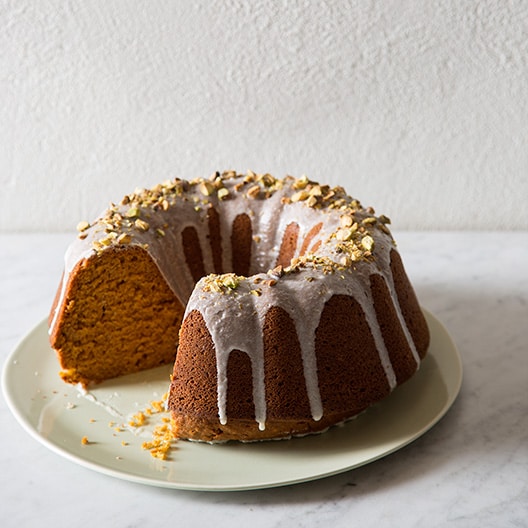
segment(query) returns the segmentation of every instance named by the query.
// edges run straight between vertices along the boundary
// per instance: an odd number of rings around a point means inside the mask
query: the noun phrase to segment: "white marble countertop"
[[[187,527],[250,525],[254,528],[276,526],[318,526],[347,527],[355,525],[385,527],[462,526],[528,526],[528,233],[403,233],[397,235],[400,251],[421,303],[444,323],[460,350],[464,367],[464,379],[460,395],[448,414],[429,432],[400,451],[361,468],[313,482],[267,490],[226,493],[193,492],[155,488],[116,479],[79,466],[49,451],[25,432],[10,413],[2,397],[0,401],[0,521],[3,527],[47,526],[52,527],[91,525],[100,527],[181,525]],[[72,235],[0,235],[1,294],[0,299],[0,360],[3,364],[20,339],[47,315],[61,273],[63,252]]]

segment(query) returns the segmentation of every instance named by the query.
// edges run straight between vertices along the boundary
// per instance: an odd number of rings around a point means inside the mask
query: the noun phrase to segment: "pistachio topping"
[[[349,227],[353,225],[354,221],[354,217],[348,214],[345,214],[340,217],[340,225],[343,227]]]
[[[247,196],[252,199],[255,199],[259,197],[261,190],[260,186],[258,184],[251,186],[247,191]]]
[[[375,224],[377,221],[378,220],[374,217],[367,217],[362,220],[362,224],[368,225],[371,224]]]
[[[317,205],[318,201],[316,196],[313,195],[308,197],[307,204],[308,206],[313,208]]]
[[[292,186],[294,190],[299,190],[303,189],[308,185],[309,181],[306,175],[302,175],[301,177],[294,182]]]
[[[374,241],[372,237],[369,235],[367,235],[363,237],[361,241],[361,245],[368,251],[371,251],[374,245]]]
[[[199,185],[199,189],[202,194],[206,196],[210,196],[212,195],[214,191],[214,187],[211,183],[210,181],[202,181]]]
[[[308,192],[304,190],[300,190],[291,196],[291,201],[295,203],[296,202],[303,201],[307,199],[310,196]]]
[[[244,277],[238,276],[232,272],[227,274],[219,275],[209,275],[204,278],[204,283],[202,290],[205,292],[211,291],[219,293],[229,293],[237,288]]]
[[[77,229],[81,239],[89,237],[90,243],[95,251],[99,252],[117,244],[142,244],[147,247],[145,233],[150,231],[153,237],[163,237],[170,233],[167,219],[162,215],[173,207],[183,204],[190,210],[194,210],[202,222],[209,208],[216,207],[221,202],[242,196],[252,200],[264,200],[282,189],[279,200],[284,207],[306,207],[333,215],[335,229],[324,238],[316,240],[311,251],[302,256],[297,256],[287,266],[274,268],[268,271],[269,280],[261,283],[272,287],[284,275],[298,272],[303,269],[316,269],[329,273],[349,267],[355,262],[371,259],[378,233],[391,237],[388,227],[390,219],[384,215],[376,216],[373,208],[364,208],[359,201],[349,196],[341,186],[330,187],[311,180],[305,175],[298,178],[290,176],[278,179],[268,173],[260,174],[250,170],[243,175],[231,170],[222,172],[216,171],[206,178],[196,178],[189,181],[176,178],[162,182],[149,189],[138,189],[123,197],[119,205],[111,204],[105,215],[92,224],[85,221],[79,222]],[[242,279],[234,274],[225,274],[206,278],[204,286],[205,290],[228,293],[237,289]],[[260,243],[267,238],[264,233],[256,232],[252,234],[254,243]]]
[[[266,187],[271,187],[275,185],[277,181],[273,176],[268,173],[261,175],[260,182]]]
[[[117,241],[120,244],[128,244],[130,243],[132,238],[130,234],[126,233],[122,233],[122,234],[118,236]]]
[[[234,289],[238,286],[239,282],[239,278],[234,274],[227,274],[223,276],[222,281],[222,285],[226,287],[227,288]]]
[[[134,218],[139,216],[139,208],[137,207],[131,207],[126,213],[126,217],[129,218]]]
[[[284,273],[283,266],[281,265],[279,265],[272,269],[273,270],[268,271],[268,274],[270,274],[280,278]]]
[[[221,200],[222,200],[226,199],[229,195],[229,190],[225,188],[220,188],[217,193],[218,198]]]
[[[146,231],[150,228],[149,223],[139,218],[135,220],[134,225],[138,230],[142,231]]]

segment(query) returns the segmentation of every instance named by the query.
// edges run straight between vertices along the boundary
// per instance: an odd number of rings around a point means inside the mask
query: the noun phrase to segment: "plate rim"
[[[449,345],[451,367],[456,368],[452,373],[449,382],[442,376],[447,389],[447,397],[441,409],[423,426],[396,445],[364,460],[346,465],[333,469],[295,478],[256,482],[252,484],[222,484],[211,485],[196,483],[189,483],[158,479],[108,467],[102,464],[90,461],[72,452],[46,437],[39,432],[32,421],[22,412],[9,388],[10,372],[16,361],[17,356],[25,346],[46,323],[47,319],[43,319],[25,334],[7,357],[3,365],[1,381],[3,395],[8,408],[22,427],[28,434],[54,453],[76,464],[99,473],[123,480],[150,486],[172,489],[194,491],[214,491],[218,492],[237,491],[246,491],[279,487],[303,483],[326,478],[358,468],[390,455],[415,441],[435,426],[447,413],[458,397],[463,382],[463,367],[461,357],[457,347],[443,323],[429,311],[421,307],[430,328],[435,325],[437,331],[441,332],[443,338]],[[431,336],[437,335],[432,331]]]

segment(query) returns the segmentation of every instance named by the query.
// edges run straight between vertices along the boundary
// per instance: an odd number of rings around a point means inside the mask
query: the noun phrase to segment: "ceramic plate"
[[[49,347],[46,321],[40,324],[25,337],[6,362],[3,374],[3,387],[7,403],[22,426],[33,436],[51,450],[76,463],[107,475],[145,484],[178,489],[219,491],[257,489],[297,483],[325,477],[359,467],[396,451],[425,433],[447,412],[458,394],[462,379],[462,366],[456,347],[445,329],[435,317],[426,312],[432,338],[429,352],[419,371],[410,381],[398,388],[386,399],[343,426],[333,428],[323,434],[289,440],[246,444],[234,443],[212,445],[185,441],[175,442],[166,461],[155,458],[141,444],[152,439],[152,431],[166,413],[154,414],[142,427],[130,427],[128,423],[133,415],[150,407],[152,401],[160,400],[167,388],[171,368],[165,367],[108,381],[85,393],[62,382],[58,375],[59,366],[55,354]],[[84,436],[88,444],[81,443]]]

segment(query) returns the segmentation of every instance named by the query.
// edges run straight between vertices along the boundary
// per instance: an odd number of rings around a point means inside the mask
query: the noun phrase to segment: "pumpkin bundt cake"
[[[362,206],[340,187],[330,188],[302,177],[278,179],[266,174],[239,175],[232,171],[190,181],[175,179],[125,197],[119,205],[114,204],[94,223],[81,222],[78,239],[67,250],[65,272],[50,315],[50,340],[60,359],[63,380],[84,385],[174,361],[168,401],[176,437],[206,441],[275,439],[317,432],[353,417],[386,396],[415,373],[429,345],[429,330],[387,225],[390,219]]]

